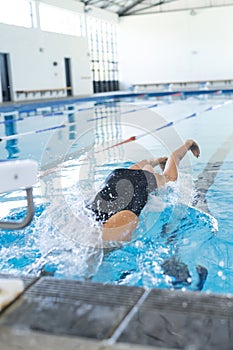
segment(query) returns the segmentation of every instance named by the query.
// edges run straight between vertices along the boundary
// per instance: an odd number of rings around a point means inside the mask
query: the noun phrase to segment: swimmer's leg
[[[155,172],[155,171],[151,165],[147,163],[142,169],[145,170],[152,172],[155,175],[158,187],[164,186],[166,182],[172,181],[176,181],[178,177],[178,167],[180,162],[190,149],[194,156],[198,158],[200,154],[200,150],[199,147],[195,141],[191,140],[186,140],[184,144],[173,152],[167,160],[164,167],[163,174],[161,175]]]
[[[104,241],[130,241],[132,233],[136,228],[138,224],[139,220],[137,216],[132,212],[128,210],[124,210],[117,213],[112,216],[103,224],[102,233],[102,237]]]
[[[178,177],[178,171],[179,163],[190,149],[194,156],[198,158],[200,155],[200,151],[199,147],[195,141],[191,140],[186,140],[184,144],[173,152],[172,153],[168,159],[166,163],[165,170],[164,168],[163,174],[166,178],[166,182],[171,181],[176,181]]]
[[[168,158],[166,157],[159,157],[161,158],[157,158],[145,159],[131,166],[129,169],[138,170],[142,169],[147,165],[151,165],[149,166],[154,167],[159,164],[162,169],[163,170],[165,166],[166,162]]]

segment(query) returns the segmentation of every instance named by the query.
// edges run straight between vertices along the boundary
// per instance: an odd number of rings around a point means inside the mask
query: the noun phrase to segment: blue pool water
[[[40,177],[34,191],[36,207],[36,215],[31,225],[23,230],[15,232],[1,231],[0,244],[0,271],[5,272],[37,275],[41,273],[63,278],[88,279],[98,282],[142,286],[150,288],[179,288],[219,293],[233,293],[233,241],[231,220],[233,196],[233,155],[231,141],[231,122],[229,118],[233,109],[231,103],[227,104],[225,98],[211,99],[193,98],[185,100],[152,98],[146,100],[138,99],[133,101],[129,99],[118,101],[111,100],[104,103],[89,102],[81,105],[77,105],[75,113],[68,113],[65,106],[60,107],[61,114],[44,112],[40,115],[23,115],[20,120],[14,123],[14,130],[2,123],[0,127],[1,136],[17,134],[16,138],[8,138],[0,143],[0,150],[3,159],[12,158],[32,158],[38,161],[40,168]],[[132,241],[119,248],[102,249],[99,227],[94,224],[92,218],[83,209],[86,201],[91,198],[111,170],[120,166],[127,167],[135,161],[152,156],[167,155],[172,148],[186,138],[194,138],[200,143],[202,156],[198,161],[189,156],[181,167],[181,178],[176,186],[169,185],[157,195],[152,195],[140,218],[140,224],[134,235]],[[2,218],[21,219],[25,214],[25,198],[23,190],[1,195]],[[141,135],[149,130],[157,129],[157,113],[163,117],[160,126],[172,121],[177,121],[175,125],[141,138],[138,142],[109,148],[114,144],[133,135]],[[207,111],[209,106],[220,106],[219,108]],[[184,118],[196,112],[196,118]],[[64,127],[53,129],[64,123]]]

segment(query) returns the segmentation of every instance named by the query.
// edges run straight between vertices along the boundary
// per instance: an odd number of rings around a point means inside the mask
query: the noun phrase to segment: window
[[[91,58],[91,66],[93,82],[94,92],[114,91],[119,90],[118,70],[117,47],[117,40],[116,25],[112,23],[104,21],[94,17],[88,16],[87,19],[87,26],[89,45],[90,52]]]
[[[47,31],[65,34],[71,35],[80,36],[84,35],[84,20],[83,15],[61,8],[41,3],[40,2],[39,8],[40,20],[40,25],[42,30]]]
[[[35,27],[35,5],[34,1],[30,0],[9,0],[5,1],[0,1],[0,22],[12,25],[22,26],[28,28]]]

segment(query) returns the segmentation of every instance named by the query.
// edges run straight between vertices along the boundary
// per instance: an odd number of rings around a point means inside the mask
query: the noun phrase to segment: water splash
[[[39,275],[41,272],[46,274],[51,273],[56,276],[69,278],[89,278],[95,274],[102,261],[103,255],[101,232],[100,227],[95,223],[94,219],[83,210],[84,204],[82,198],[78,196],[77,189],[72,188],[65,200],[60,191],[54,193],[55,200],[50,204],[40,204],[36,206],[36,215],[31,225],[23,230],[15,232],[2,231],[0,247],[1,251],[0,268],[2,272],[31,275]],[[26,209],[20,211],[17,209],[12,209],[10,216],[16,220],[25,215]]]

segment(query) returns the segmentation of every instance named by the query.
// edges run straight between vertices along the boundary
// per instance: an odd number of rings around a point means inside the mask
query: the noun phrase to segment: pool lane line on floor
[[[209,214],[210,214],[210,210],[209,210],[207,202],[206,195],[208,191],[213,184],[218,173],[218,172],[223,164],[225,159],[230,151],[232,150],[233,146],[233,132],[232,134],[225,139],[225,140],[217,150],[211,157],[203,170],[198,176],[197,180],[195,181],[195,185],[197,192],[197,197],[193,205],[199,209]]]

